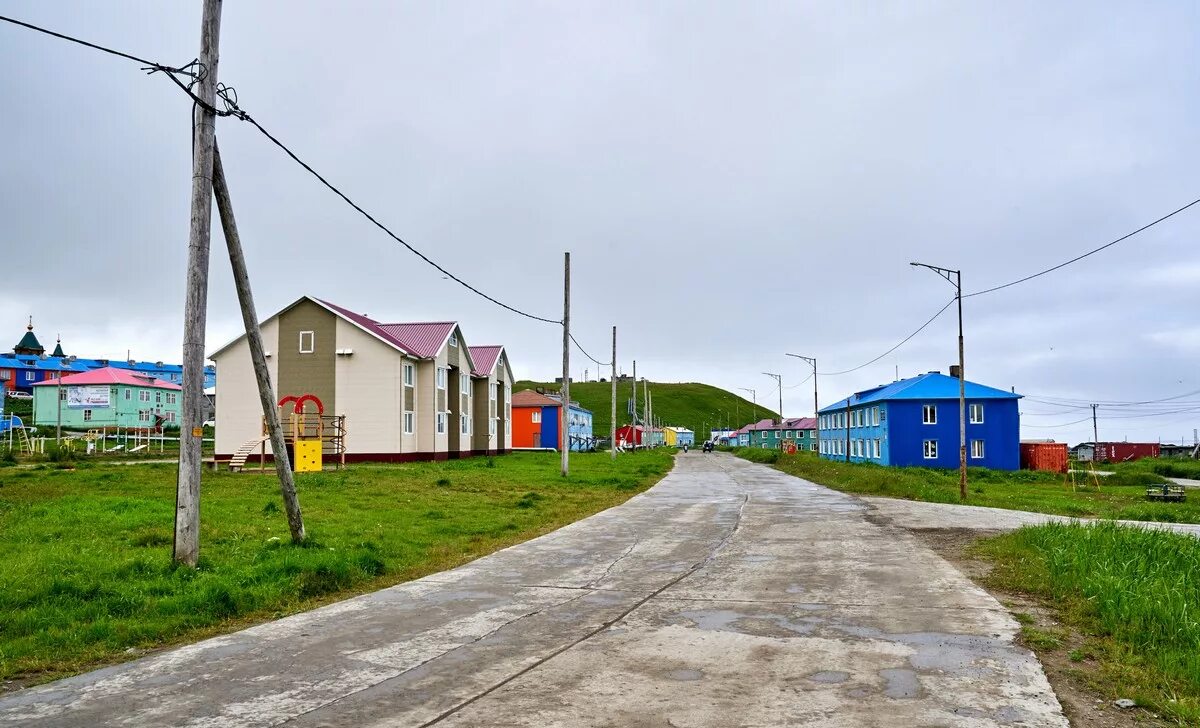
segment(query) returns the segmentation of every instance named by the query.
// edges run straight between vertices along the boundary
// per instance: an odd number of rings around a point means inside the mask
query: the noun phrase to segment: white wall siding
[[[263,416],[247,340],[245,335],[214,358],[218,373],[218,385],[216,389],[215,404],[216,409],[215,452],[224,455],[231,454],[244,443],[261,436]],[[278,349],[278,327],[276,318],[261,325],[265,351],[275,353]],[[273,356],[266,359],[273,388],[277,386],[278,374],[277,359]],[[272,452],[268,443],[267,452]]]

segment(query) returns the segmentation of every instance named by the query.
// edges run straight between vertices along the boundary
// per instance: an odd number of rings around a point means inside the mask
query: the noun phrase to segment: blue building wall
[[[679,432],[677,435],[677,446],[681,447],[686,444],[690,447],[695,446],[695,436],[694,432],[689,431],[685,432]]]
[[[952,469],[959,467],[959,423],[958,402],[954,400],[927,402],[909,400],[890,403],[889,429],[891,452],[889,464],[903,466],[920,466]],[[1019,421],[1017,399],[1007,400],[967,400],[968,410],[971,404],[982,404],[984,408],[984,423],[967,425],[967,438],[968,466],[1008,470],[1019,469]],[[923,424],[923,404],[933,404],[937,410],[937,424]],[[924,444],[925,440],[935,440],[937,444],[937,459],[924,458]],[[984,458],[973,458],[971,442],[980,439],[984,442]]]
[[[593,432],[593,416],[592,411],[573,405],[569,409],[569,422],[568,426],[569,446],[572,451],[583,451],[593,449],[595,444]]]
[[[560,416],[559,407],[551,405],[542,406],[540,438],[540,447],[558,449],[561,445],[559,439],[560,425],[559,420]]]

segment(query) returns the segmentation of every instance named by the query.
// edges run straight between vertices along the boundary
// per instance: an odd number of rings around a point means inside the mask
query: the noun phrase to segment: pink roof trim
[[[48,380],[36,383],[32,386],[58,386],[60,382],[66,386],[115,384],[132,386],[149,387],[172,390],[181,390],[180,385],[138,374],[131,371],[109,367],[105,367],[77,374],[65,376],[58,380]]]

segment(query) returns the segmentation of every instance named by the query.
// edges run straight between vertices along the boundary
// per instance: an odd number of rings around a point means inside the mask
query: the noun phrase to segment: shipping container
[[[1158,443],[1100,442],[1096,449],[1094,460],[1098,462],[1119,462],[1130,461],[1148,457],[1158,458],[1160,454],[1160,447]]]
[[[1059,473],[1066,473],[1068,469],[1068,452],[1066,443],[1044,442],[1021,442],[1020,447],[1020,460],[1022,469],[1045,471]]]

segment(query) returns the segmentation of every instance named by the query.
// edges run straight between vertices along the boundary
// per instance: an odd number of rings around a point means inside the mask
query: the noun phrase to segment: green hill
[[[649,382],[649,387],[653,401],[654,417],[667,425],[682,426],[695,431],[697,442],[702,442],[713,427],[724,425],[736,428],[760,418],[777,416],[775,412],[718,387],[699,383],[661,383]],[[611,384],[607,382],[573,382],[571,386],[571,399],[593,412],[593,431],[597,437],[608,437],[611,416]],[[617,426],[629,423],[627,402],[631,396],[632,380],[619,381],[617,396]],[[518,381],[513,386],[513,392],[541,387],[548,393],[559,391],[559,384]],[[639,413],[643,412],[643,385],[639,382],[637,392]]]

